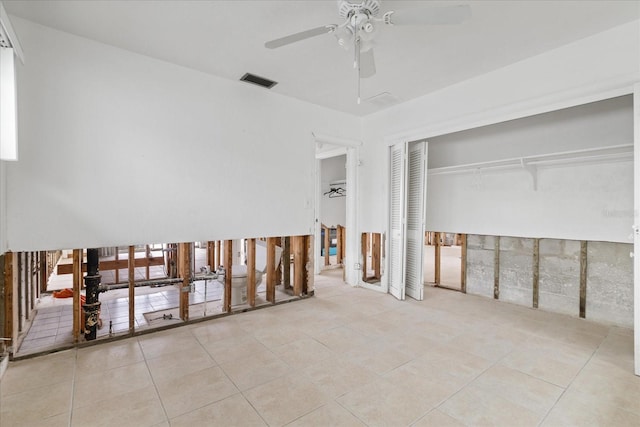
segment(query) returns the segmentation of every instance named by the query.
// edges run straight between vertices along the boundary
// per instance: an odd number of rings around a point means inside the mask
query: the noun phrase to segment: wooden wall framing
[[[29,326],[28,320],[34,317],[32,312],[42,291],[46,291],[48,276],[56,269],[62,251],[36,251],[16,253],[8,252],[0,257],[0,273],[4,283],[1,315],[4,320],[0,325],[2,335],[15,340],[27,337],[20,328],[21,319],[26,319],[25,327]],[[266,238],[268,250],[268,302],[276,304],[276,286],[282,284],[284,290],[288,289],[296,296],[304,296],[313,285],[312,275],[314,250],[312,236],[304,235]],[[166,256],[175,258],[176,276],[179,276],[179,316],[182,321],[189,321],[189,294],[192,289],[192,263],[195,257],[192,243],[169,244]],[[72,261],[68,265],[71,272],[72,286],[72,323],[71,328],[73,343],[77,344],[84,340],[84,316],[82,304],[83,272],[86,268],[84,249],[72,249],[70,256]],[[127,278],[120,272],[124,287],[128,289],[128,331],[127,335],[135,335],[137,327],[136,314],[136,267],[149,266],[150,253],[146,244],[146,254],[136,259],[136,246],[128,246],[127,256],[120,254],[119,259],[110,262],[119,268],[126,264]],[[233,241],[225,240],[223,253],[219,251],[220,241],[207,242],[207,262],[215,262],[218,256],[224,256],[225,275],[223,308],[225,313],[231,313],[231,283],[233,272]],[[248,307],[256,307],[256,238],[250,238],[245,240],[247,245],[246,259],[248,270]],[[282,259],[275,259],[277,244],[282,248]],[[109,336],[113,335],[113,324],[109,324]],[[13,348],[17,348],[18,341],[14,341]],[[165,265],[162,258],[158,265]],[[127,332],[121,328],[118,332]],[[21,318],[18,311],[22,312]]]

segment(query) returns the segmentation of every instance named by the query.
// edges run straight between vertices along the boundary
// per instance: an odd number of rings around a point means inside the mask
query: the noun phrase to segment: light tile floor
[[[640,378],[633,375],[632,331],[440,289],[426,288],[425,301],[396,301],[392,296],[343,285],[336,277],[316,277],[316,297],[143,336],[11,363],[0,383],[0,425],[4,426],[265,426],[405,426],[547,426],[640,426]]]
[[[71,298],[57,299],[49,295],[41,298],[37,306],[35,317],[16,353],[18,357],[68,346],[73,344],[72,325],[73,318]],[[181,323],[178,312],[179,300],[178,290],[174,285],[156,288],[141,287],[135,288],[134,326],[136,330],[160,327],[176,322]],[[97,339],[128,333],[129,323],[129,306],[128,289],[118,289],[100,295],[102,328],[97,330]],[[202,280],[194,282],[194,291],[189,294],[189,314],[191,319],[222,314],[222,298],[224,294],[223,284],[214,280]],[[257,288],[256,306],[270,305],[266,299],[266,285],[264,277],[262,282]],[[295,298],[282,290],[279,285],[276,289],[276,302]],[[235,312],[249,308],[248,304],[231,307]],[[173,318],[165,320],[161,317],[169,312]]]

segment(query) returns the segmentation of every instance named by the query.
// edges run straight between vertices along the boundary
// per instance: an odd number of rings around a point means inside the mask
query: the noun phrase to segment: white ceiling
[[[271,91],[360,116],[385,108],[367,101],[356,105],[357,79],[350,54],[339,47],[333,35],[328,34],[273,50],[264,48],[265,41],[326,24],[341,24],[335,0],[283,1],[149,1],[34,1],[3,1],[8,13],[77,35],[236,81],[247,71],[279,82]],[[460,4],[470,4],[473,18],[463,24],[450,26],[385,26],[377,33],[375,50],[377,74],[361,83],[363,100],[386,91],[402,102],[428,93],[630,21],[640,18],[640,0],[609,1],[408,1],[382,0],[381,11]]]

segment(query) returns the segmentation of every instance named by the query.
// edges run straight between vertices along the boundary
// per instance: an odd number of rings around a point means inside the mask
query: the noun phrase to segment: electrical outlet
[[[357,270],[361,270],[361,264],[359,263],[355,263],[354,265],[354,269]]]

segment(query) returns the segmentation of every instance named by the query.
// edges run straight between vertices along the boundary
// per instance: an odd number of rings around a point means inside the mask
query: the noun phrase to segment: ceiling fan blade
[[[373,76],[376,72],[375,62],[373,49],[372,48],[368,50],[360,53],[360,78],[367,78]]]
[[[265,43],[265,47],[270,49],[274,49],[306,39],[320,35],[333,32],[337,27],[338,25],[330,24],[289,35],[284,37],[269,41]]]
[[[384,18],[386,23],[394,25],[435,25],[458,24],[463,22],[471,17],[471,8],[467,5],[459,5],[457,6],[451,6],[415,9],[403,9],[396,11],[388,12]]]

